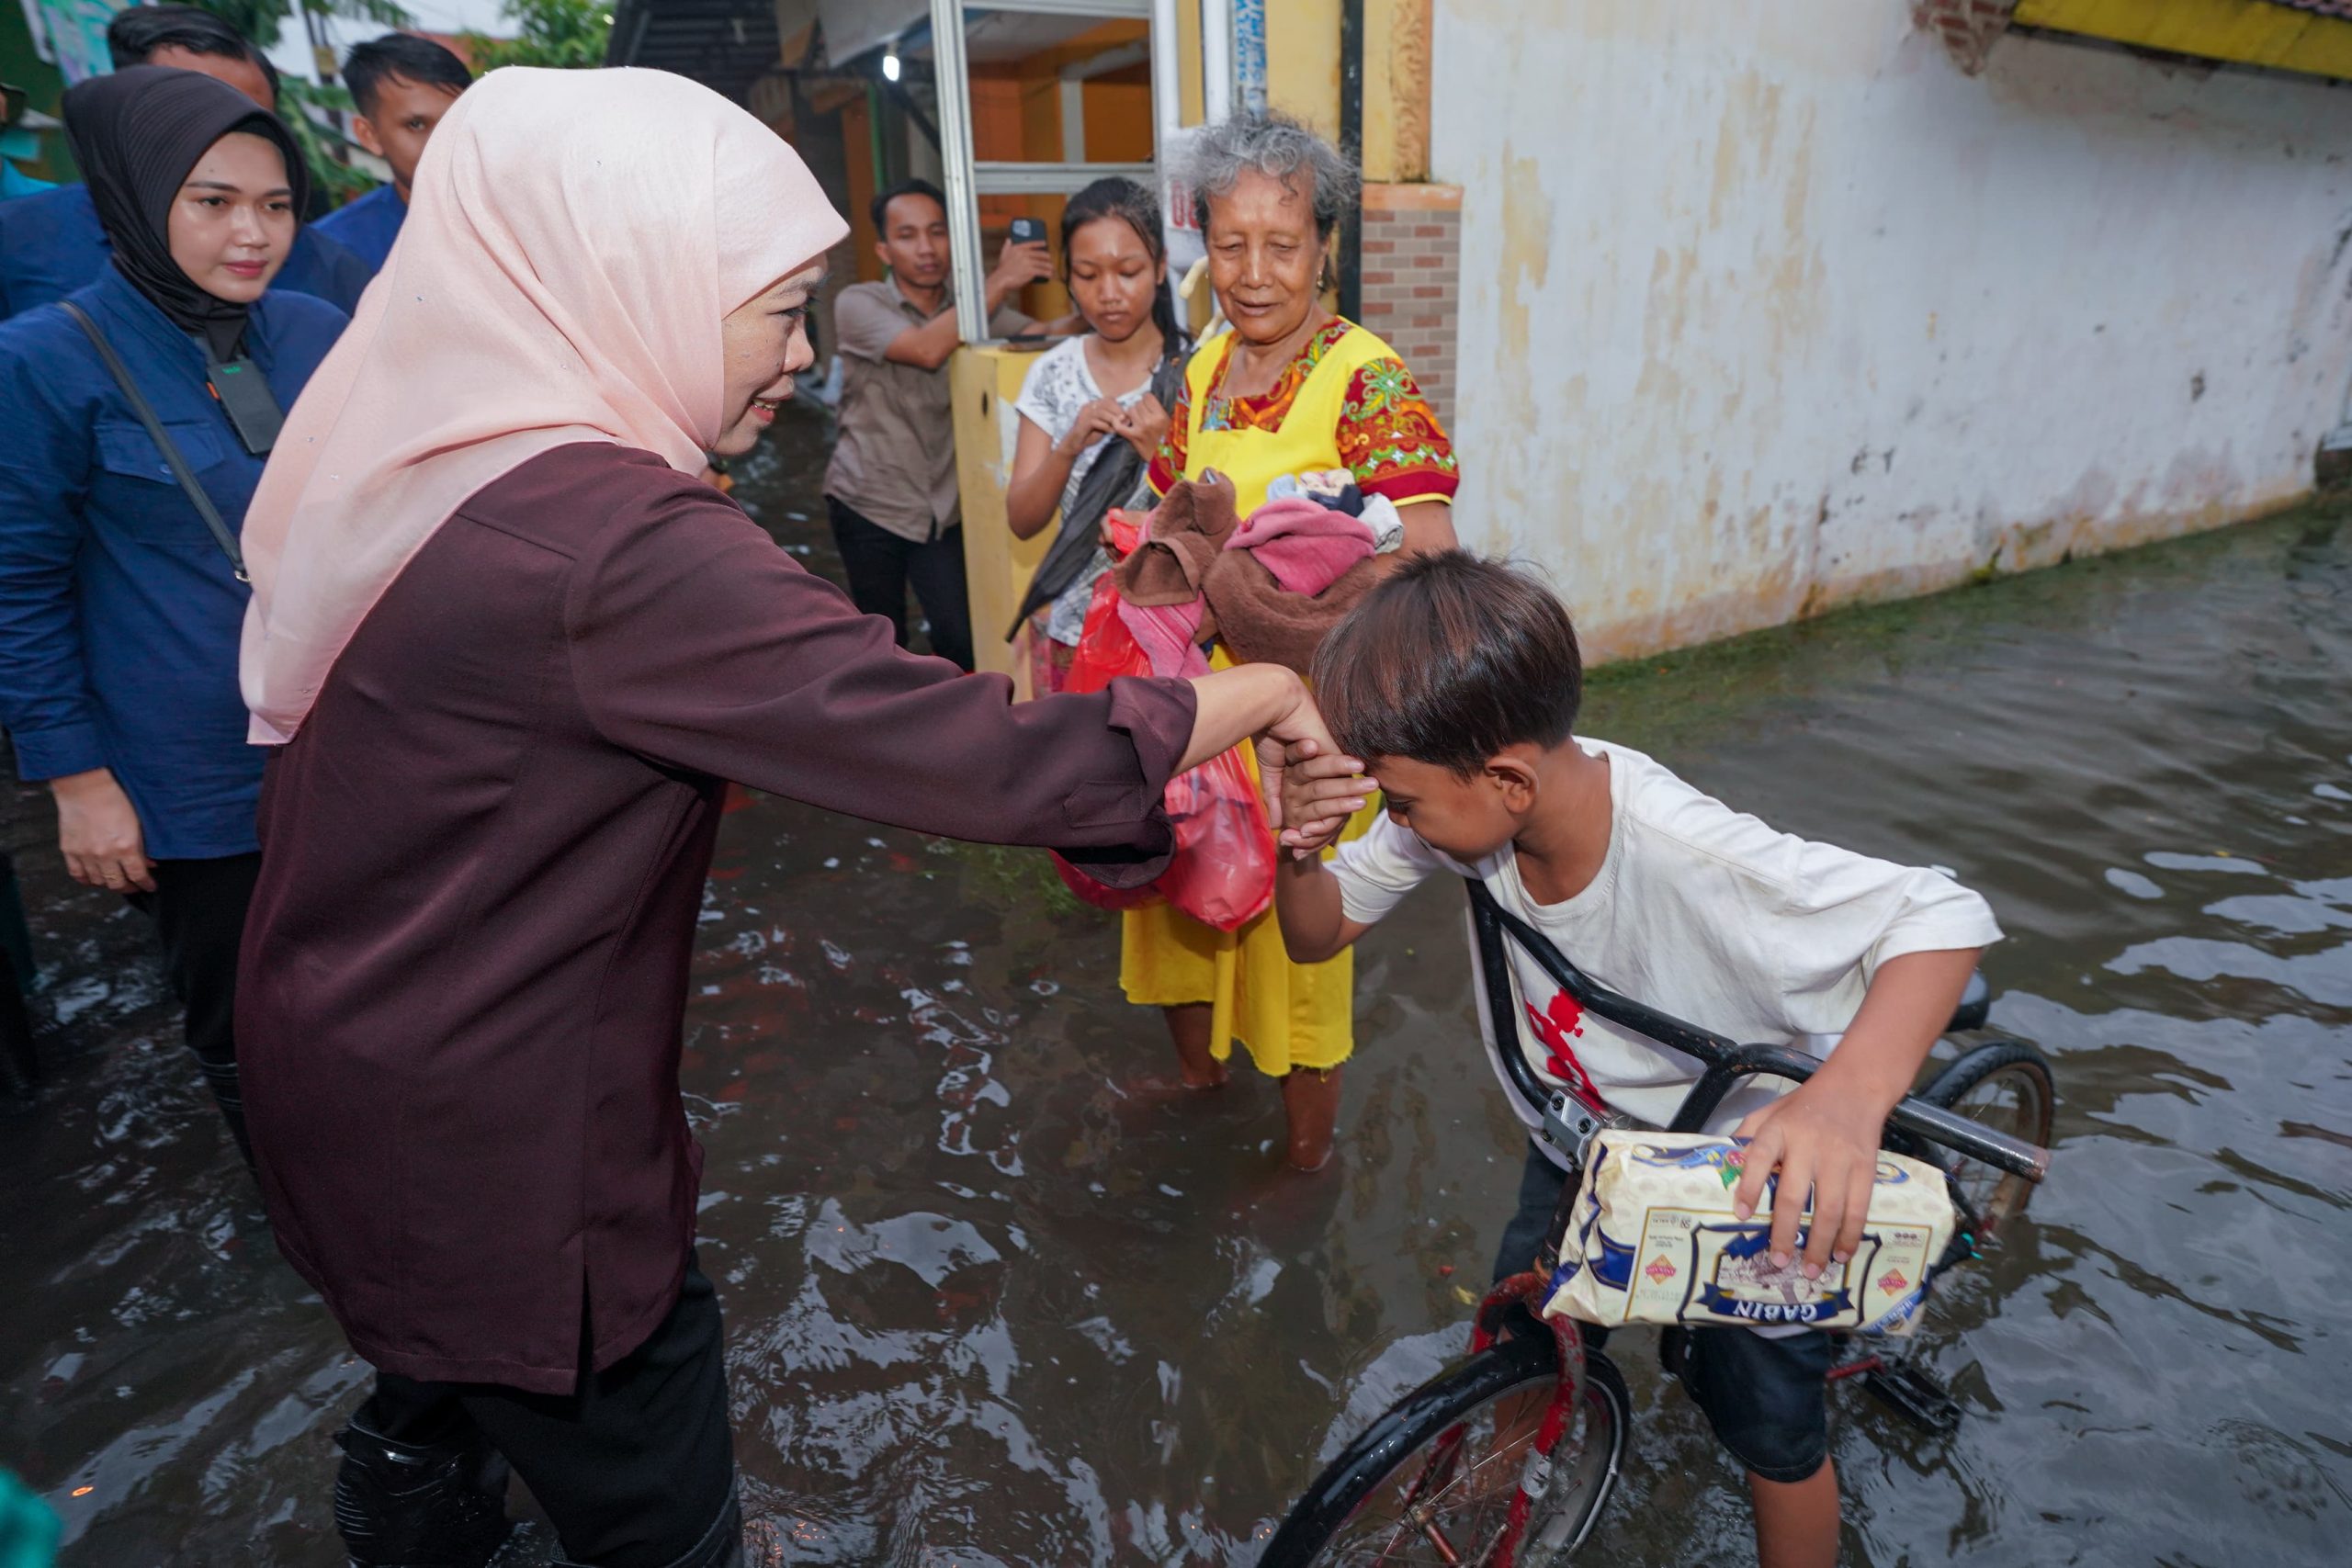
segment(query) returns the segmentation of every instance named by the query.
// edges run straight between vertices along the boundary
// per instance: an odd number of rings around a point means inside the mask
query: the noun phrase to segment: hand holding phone
[[[1008,237],[997,262],[996,276],[1008,289],[1017,289],[1052,277],[1053,265],[1045,237],[1045,225],[1041,220],[1025,216],[1012,220]]]

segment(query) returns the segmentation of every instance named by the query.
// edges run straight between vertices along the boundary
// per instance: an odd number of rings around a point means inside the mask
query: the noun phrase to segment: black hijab
[[[232,131],[249,131],[275,142],[284,158],[295,213],[307,209],[307,166],[290,133],[279,119],[228,84],[202,73],[155,66],[135,66],[84,81],[64,95],[63,114],[74,151],[111,245],[115,267],[182,331],[204,337],[216,359],[231,358],[248,316],[246,305],[226,301],[200,288],[172,258],[168,238],[168,215],[190,171],[211,145]]]

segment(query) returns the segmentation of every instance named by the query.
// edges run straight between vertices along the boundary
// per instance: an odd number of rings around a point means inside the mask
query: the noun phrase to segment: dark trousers
[[[929,621],[932,650],[969,672],[975,665],[960,524],[928,541],[911,541],[881,527],[837,499],[826,498],[833,533],[845,568],[851,597],[861,611],[890,619],[899,646],[908,646],[906,599],[910,585]]]
[[[660,1568],[702,1562],[715,1526],[732,1528],[733,1461],[724,1369],[721,1317],[712,1284],[691,1261],[677,1303],[650,1337],[622,1360],[600,1372],[583,1371],[578,1389],[569,1395],[537,1394],[492,1384],[428,1382],[379,1372],[375,1393],[355,1417],[357,1424],[401,1443],[440,1444],[478,1432],[506,1458],[554,1524],[568,1559],[597,1568]]]
[[[214,858],[153,862],[155,893],[133,895],[131,901],[154,919],[172,989],[185,1009],[185,1038],[248,1166],[253,1163],[240,1092],[233,1025],[240,943],[261,860],[257,852]]]

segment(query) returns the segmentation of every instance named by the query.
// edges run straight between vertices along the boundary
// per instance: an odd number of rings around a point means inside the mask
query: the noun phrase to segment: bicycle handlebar
[[[1508,932],[1582,1009],[1701,1062],[1703,1069],[1668,1131],[1699,1132],[1739,1079],[1769,1075],[1803,1082],[1823,1065],[1821,1059],[1783,1045],[1740,1044],[1625,998],[1589,979],[1544,936],[1498,904],[1480,881],[1468,878],[1477,950],[1499,1057],[1513,1089],[1540,1119],[1553,1092],[1536,1075],[1516,1045],[1516,1007],[1501,938]],[[2048,1151],[1910,1095],[1890,1111],[1889,1122],[1914,1136],[2036,1182],[2047,1173]],[[1512,1029],[1512,1043],[1507,1047],[1501,1032],[1508,1023]]]

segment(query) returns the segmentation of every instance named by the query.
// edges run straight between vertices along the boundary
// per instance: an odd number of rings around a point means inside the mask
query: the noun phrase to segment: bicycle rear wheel
[[[2049,1061],[2038,1048],[2019,1041],[1996,1040],[1971,1050],[1943,1070],[1922,1092],[1921,1099],[2042,1147],[2048,1147],[2054,1109],[2054,1087]],[[2024,1210],[2035,1185],[2027,1179],[1942,1151],[1937,1151],[1978,1216],[1980,1240],[1995,1239],[2003,1226]]]
[[[1622,1377],[1603,1354],[1588,1351],[1584,1400],[1546,1457],[1534,1451],[1534,1439],[1559,1387],[1557,1348],[1549,1335],[1505,1340],[1408,1394],[1343,1450],[1296,1504],[1260,1561],[1260,1568],[1396,1568],[1492,1562],[1495,1542],[1514,1526],[1514,1505],[1526,1481],[1530,1505],[1521,1512],[1513,1564],[1525,1568],[1566,1562],[1583,1543],[1616,1481],[1630,1423],[1630,1403]]]

